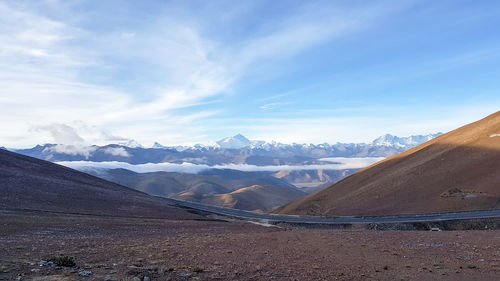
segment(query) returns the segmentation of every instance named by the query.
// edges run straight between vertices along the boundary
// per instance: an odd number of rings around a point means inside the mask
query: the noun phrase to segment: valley
[[[248,139],[240,134],[203,145],[168,147],[156,143],[152,148],[145,148],[137,144],[130,146],[115,144],[104,146],[76,146],[56,144],[39,145],[30,149],[14,150],[15,152],[64,165],[155,196],[180,199],[220,206],[260,212],[270,212],[283,205],[327,187],[365,167],[395,153],[404,151],[440,135],[434,134],[405,137],[398,137],[387,134],[376,139],[370,143],[328,144],[286,144]]]
[[[302,197],[305,192],[283,180],[291,173],[275,172],[249,172],[219,169],[210,169],[193,174],[166,172],[138,173],[124,169],[93,169],[101,178],[46,161],[0,149],[0,189],[3,195],[0,199],[0,242],[3,246],[0,252],[0,280],[32,280],[36,281],[65,280],[267,280],[311,279],[342,280],[400,279],[411,281],[415,275],[420,280],[468,280],[475,279],[492,280],[498,277],[500,266],[498,240],[498,210],[478,212],[356,218],[351,217],[331,218],[290,216],[286,217],[248,212],[231,208],[251,209],[261,212],[269,205],[276,206],[282,204],[283,195],[276,190],[296,191],[296,197]],[[189,198],[193,201],[228,207],[218,210],[213,206],[152,196],[148,194],[186,198],[197,193],[205,194],[199,198]],[[442,196],[446,198],[465,196],[463,191],[453,190]],[[133,189],[102,179],[107,177],[132,185]],[[309,197],[305,196],[276,210],[280,212]],[[70,259],[71,265],[65,267],[49,262]],[[348,180],[378,166],[377,163],[343,180]],[[259,185],[250,185],[250,181],[266,183],[273,182],[272,189]],[[406,152],[419,151],[427,143]],[[441,228],[446,231],[415,231]],[[190,183],[190,191],[184,191],[186,181]],[[353,162],[365,160],[352,158]]]
[[[500,5],[499,1],[374,0],[370,1],[320,0],[305,1],[149,0],[14,0],[0,0],[0,281],[474,281],[500,280]]]

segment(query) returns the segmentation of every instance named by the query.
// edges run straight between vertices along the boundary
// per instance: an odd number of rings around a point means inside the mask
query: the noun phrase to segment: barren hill
[[[281,207],[277,212],[285,214],[328,215],[374,215],[450,211],[500,208],[500,111],[481,120],[464,126],[407,151],[388,158],[348,177],[326,189]]]
[[[0,150],[0,209],[21,209],[51,211],[67,213],[79,213],[88,214],[178,219],[199,217],[173,206],[168,205],[166,200],[148,195],[114,183],[46,161],[18,154],[4,150]]]
[[[294,188],[279,186],[266,186],[255,185],[247,187],[241,188],[232,192],[223,194],[208,194],[201,197],[197,196],[192,192],[187,192],[177,195],[176,198],[184,200],[196,201],[207,204],[246,210],[253,211],[269,212],[276,208],[306,195],[306,193],[298,189]]]
[[[185,174],[173,172],[161,172],[139,173],[123,169],[86,171],[107,180],[141,191],[154,196],[173,198],[247,210],[254,210],[271,211],[276,208],[308,194],[283,180],[273,177],[270,173],[262,172],[247,172],[232,170],[221,170],[215,169],[201,172],[197,174]],[[249,186],[257,186],[260,188],[250,189]]]

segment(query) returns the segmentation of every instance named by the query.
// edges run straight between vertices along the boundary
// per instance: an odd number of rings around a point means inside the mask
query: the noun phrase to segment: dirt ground
[[[60,215],[48,213],[0,211],[0,280],[131,280],[135,277],[148,277],[152,280],[500,280],[500,231],[452,231],[448,232],[340,230],[286,229],[274,227],[266,227],[245,223],[214,221],[149,219],[69,215]],[[40,261],[59,254],[73,257],[77,265],[73,268],[40,266]],[[86,271],[92,272],[90,276],[79,276]]]

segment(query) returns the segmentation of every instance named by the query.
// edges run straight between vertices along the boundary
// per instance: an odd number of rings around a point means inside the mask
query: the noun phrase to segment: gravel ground
[[[69,215],[29,212],[0,212],[0,280],[35,280],[131,280],[148,277],[152,280],[500,280],[500,231],[455,231],[443,232],[286,229],[274,227],[265,227],[247,223],[212,221],[148,219]],[[73,256],[77,266],[72,268],[40,266],[40,261],[59,255]],[[92,272],[89,276],[80,276],[86,271]]]

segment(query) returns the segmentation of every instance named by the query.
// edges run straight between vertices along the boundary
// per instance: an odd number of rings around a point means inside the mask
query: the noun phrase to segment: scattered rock
[[[130,266],[129,269],[127,273],[129,275],[139,275],[142,271],[134,267],[131,268]]]
[[[178,275],[181,277],[188,278],[189,278],[193,276],[193,274],[191,273],[183,273]]]
[[[145,277],[144,276],[143,281],[151,281],[149,277]]]
[[[92,275],[93,273],[91,271],[87,270],[81,270],[83,271],[79,271],[78,273],[80,276],[87,277]]]
[[[133,281],[141,281],[141,279],[139,277],[135,276],[134,278],[133,276]]]
[[[39,264],[40,267],[54,267],[57,265],[54,262],[50,261],[41,260]]]

